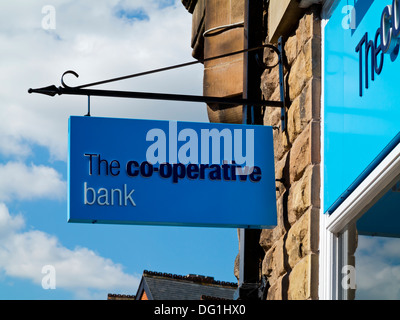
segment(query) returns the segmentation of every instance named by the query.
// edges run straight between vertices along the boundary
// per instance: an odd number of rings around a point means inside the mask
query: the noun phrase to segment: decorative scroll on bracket
[[[213,57],[152,70],[124,76],[85,84],[72,87],[67,85],[64,80],[65,75],[71,74],[78,78],[79,74],[72,70],[65,71],[61,78],[61,86],[50,85],[46,87],[34,89],[30,88],[27,93],[38,93],[51,96],[60,95],[82,95],[88,97],[88,116],[90,116],[90,96],[112,97],[141,99],[164,100],[194,102],[215,103],[234,105],[248,105],[260,107],[280,107],[282,111],[281,118],[282,123],[281,130],[286,130],[286,114],[285,93],[283,71],[283,48],[282,39],[279,39],[278,48],[268,43],[258,47],[233,52]],[[108,83],[119,81],[170,70],[188,66],[237,54],[258,50],[264,48],[268,48],[273,50],[278,56],[278,62],[271,66],[265,65],[261,66],[266,69],[270,69],[279,66],[281,101],[260,100],[207,96],[203,96],[176,94],[155,93],[149,92],[120,91],[110,90],[88,89],[87,88]]]

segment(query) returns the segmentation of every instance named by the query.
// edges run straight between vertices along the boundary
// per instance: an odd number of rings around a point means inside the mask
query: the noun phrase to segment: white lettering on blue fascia
[[[97,204],[101,206],[112,206],[116,205],[121,206],[126,206],[130,205],[135,207],[136,205],[132,197],[133,195],[134,189],[129,189],[125,183],[121,189],[117,188],[108,189],[103,187],[95,189],[95,188],[88,186],[88,182],[84,182],[84,205],[92,205]]]

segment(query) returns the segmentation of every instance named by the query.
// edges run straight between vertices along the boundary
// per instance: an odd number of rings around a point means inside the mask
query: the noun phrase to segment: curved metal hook
[[[267,69],[271,69],[275,67],[282,62],[281,59],[281,53],[279,49],[273,45],[269,44],[264,44],[258,47],[246,49],[228,53],[213,57],[189,62],[171,66],[152,70],[129,75],[96,82],[84,84],[83,85],[71,87],[65,84],[64,80],[64,76],[68,74],[73,74],[77,79],[79,76],[75,71],[71,70],[64,72],[61,78],[61,83],[64,88],[73,89],[80,89],[108,83],[132,78],[151,74],[183,67],[199,63],[204,63],[207,61],[218,59],[237,54],[241,53],[257,51],[263,49],[268,48],[274,51],[278,56],[278,62],[271,66],[265,65],[257,55],[256,56],[257,61],[263,68]]]
[[[280,50],[276,47],[272,45],[268,44],[263,45],[264,48],[268,48],[274,51],[278,56],[278,60],[274,65],[270,66],[267,65],[263,63],[261,63],[260,58],[261,57],[257,56],[256,57],[258,63],[263,65],[265,69],[272,69],[274,68],[281,63],[281,54]]]
[[[69,71],[64,72],[61,78],[61,83],[64,88],[74,88],[72,87],[71,87],[65,84],[64,80],[64,76],[67,74],[72,74],[77,78],[79,78],[79,76],[76,72],[72,70],[67,70]]]

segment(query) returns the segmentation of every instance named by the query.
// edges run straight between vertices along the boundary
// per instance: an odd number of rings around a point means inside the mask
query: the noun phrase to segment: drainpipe
[[[237,294],[238,299],[243,300],[254,300],[259,299],[258,294],[258,290],[260,283],[260,258],[262,251],[259,242],[261,230],[255,229],[240,229],[240,253],[239,276],[239,286]],[[257,47],[263,44],[263,1],[257,0],[245,0],[244,29],[244,49]],[[248,99],[261,99],[262,95],[261,88],[261,77],[263,70],[257,61],[262,61],[263,53],[262,49],[259,51],[244,53],[244,69],[243,98]],[[248,105],[243,107],[243,124],[250,124],[263,125],[263,113],[261,108]],[[263,146],[254,146],[258,148]],[[251,202],[251,199],[246,200]]]

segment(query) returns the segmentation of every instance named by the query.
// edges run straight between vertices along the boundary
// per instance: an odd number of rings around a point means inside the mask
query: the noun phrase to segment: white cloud
[[[356,253],[356,272],[357,286],[356,295],[357,299],[371,299],[396,300],[400,299],[400,254],[399,249],[400,239],[394,238],[386,238],[359,236],[358,247]]]
[[[60,84],[60,77],[66,71],[71,69],[80,74],[79,80],[70,75],[64,80],[71,86],[130,74],[184,62],[191,61],[191,16],[183,7],[180,0],[103,0],[83,1],[61,0],[15,0],[0,2],[0,110],[0,202],[40,199],[65,199],[66,184],[61,175],[51,167],[25,163],[33,153],[37,145],[48,150],[52,160],[66,160],[68,145],[68,116],[73,115],[85,115],[87,103],[86,97],[66,96],[51,97],[27,93],[28,89]],[[66,248],[53,236],[37,230],[23,231],[24,221],[22,216],[11,215],[5,205],[0,203],[0,271],[9,276],[28,279],[39,285],[42,278],[41,269],[44,265],[53,265],[57,273],[57,287],[70,290],[82,297],[93,297],[93,291],[110,290],[122,293],[126,290],[130,293],[138,283],[138,279],[123,272],[122,266],[100,256],[87,248]],[[205,105],[128,99],[98,98],[92,97],[92,115],[131,118],[207,121]],[[202,95],[202,64],[197,66],[111,84],[99,87],[105,89],[195,94]],[[42,28],[43,6],[51,4],[56,9],[56,30],[46,30]],[[145,19],[130,19],[135,10],[146,15]],[[127,11],[125,15],[117,14],[119,10]]]
[[[9,162],[5,164],[0,164],[0,201],[21,200],[44,199],[64,199],[66,195],[66,182],[62,180],[61,176],[55,169],[41,165],[37,166],[33,164],[28,166],[20,162]]]
[[[54,266],[56,288],[71,291],[80,299],[99,298],[105,299],[107,292],[134,293],[140,280],[136,277],[125,273],[122,266],[106,258],[100,256],[87,248],[76,248],[72,250],[62,246],[56,237],[37,230],[23,231],[24,223],[22,216],[14,216],[9,213],[8,208],[0,202],[0,268],[7,276],[31,280],[35,284],[41,287],[43,277],[42,268],[47,265]]]
[[[44,1],[17,0],[0,2],[0,39],[2,46],[0,53],[0,128],[0,153],[9,156],[26,156],[30,151],[29,145],[36,144],[48,148],[52,158],[66,161],[67,149],[68,115],[84,115],[86,111],[86,97],[57,96],[50,97],[27,93],[28,89],[54,84],[59,86],[62,73],[71,69],[80,75],[79,80],[70,75],[65,80],[71,86],[125,75],[192,60],[190,44],[191,16],[178,0],[172,6],[162,7],[158,1],[141,0],[129,1],[106,0],[86,1],[56,0],[51,3],[56,10],[56,30],[43,30],[40,23],[43,18],[42,7],[48,3]],[[92,98],[92,114],[101,116],[207,121],[205,105],[184,104],[126,99]],[[111,84],[101,87],[110,89],[195,94],[202,94],[202,65]],[[117,17],[116,10],[133,10],[138,8],[146,13],[150,19],[129,21]]]

